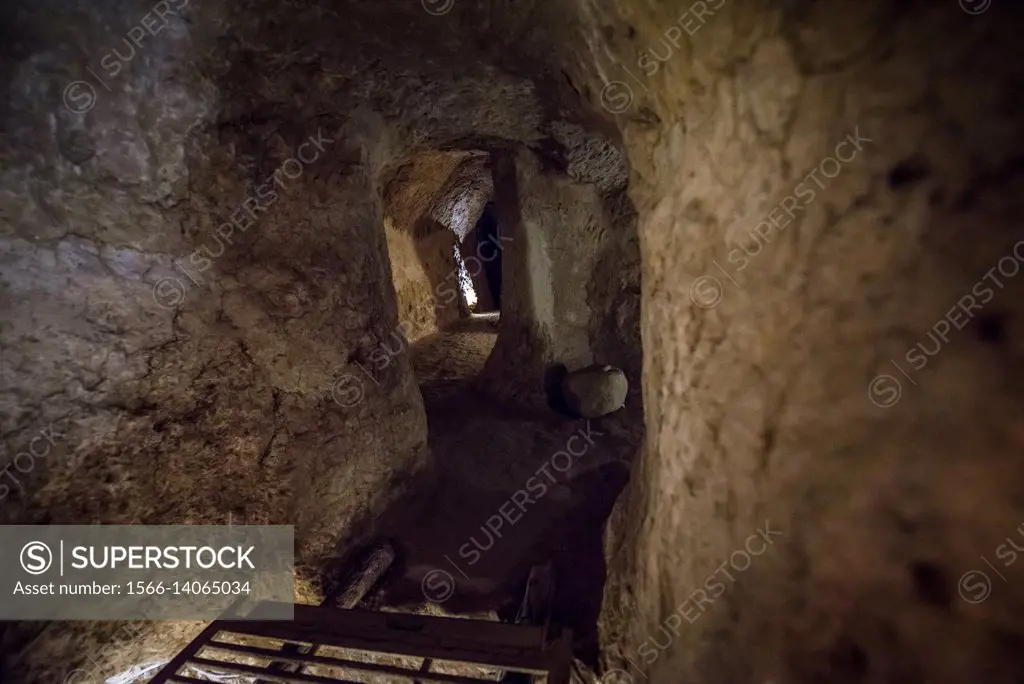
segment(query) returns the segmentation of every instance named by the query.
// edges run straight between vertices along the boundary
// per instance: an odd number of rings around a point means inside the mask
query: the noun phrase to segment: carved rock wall
[[[562,56],[571,80],[624,130],[632,171],[630,193],[638,208],[643,269],[644,404],[648,443],[608,535],[610,567],[603,621],[608,664],[654,682],[1012,681],[1019,676],[1023,585],[1011,546],[1023,513],[1015,483],[1021,474],[1020,366],[1024,243],[1020,242],[1022,133],[1013,96],[1022,75],[1012,29],[1021,11],[1004,3],[906,3],[698,2],[683,6],[624,0],[616,3],[574,2],[576,39]]]
[[[546,379],[554,366],[563,365],[572,371],[596,362],[627,365],[639,380],[639,263],[635,216],[617,206],[624,199],[621,194],[603,195],[597,184],[579,182],[553,170],[545,170],[536,156],[525,150],[513,155],[498,155],[494,161],[497,215],[504,232],[502,315],[495,349],[485,368],[484,379],[494,391],[543,405]],[[507,368],[520,369],[514,378],[508,378]]]

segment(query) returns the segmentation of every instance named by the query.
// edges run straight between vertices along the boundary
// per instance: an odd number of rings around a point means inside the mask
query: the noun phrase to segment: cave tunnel
[[[1020,31],[1024,5],[1006,0],[684,0],[212,0],[205,2],[9,0],[0,7],[0,535],[0,683],[142,684],[180,665],[184,682],[543,681],[538,665],[572,663],[551,684],[1015,683],[1024,681],[1024,562],[1019,562],[1024,476],[1024,275]],[[64,582],[39,547],[69,525],[66,535],[177,534],[208,540],[282,533],[277,584],[256,583],[262,607],[290,605],[296,637],[251,636],[225,646],[220,666],[187,651],[232,604],[229,597],[23,595],[24,587]],[[374,638],[399,632],[418,652],[355,657],[302,631],[308,618],[330,633],[362,619]],[[477,637],[506,661],[441,662]]]

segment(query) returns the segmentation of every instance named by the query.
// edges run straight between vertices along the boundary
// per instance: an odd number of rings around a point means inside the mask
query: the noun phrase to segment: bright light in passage
[[[475,306],[478,300],[477,296],[470,277],[464,263],[459,246],[457,243],[454,247],[454,254],[458,267],[458,276],[460,288],[465,297],[467,303],[471,308]]]

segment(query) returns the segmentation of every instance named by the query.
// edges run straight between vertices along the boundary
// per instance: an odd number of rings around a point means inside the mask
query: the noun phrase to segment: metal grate
[[[322,606],[295,605],[293,621],[236,620],[226,619],[216,620],[153,677],[151,684],[168,683],[209,684],[183,673],[192,666],[203,671],[246,676],[262,681],[295,684],[361,684],[352,675],[365,682],[368,676],[376,681],[463,684],[497,680],[493,668],[509,673],[521,673],[516,681],[545,681],[549,684],[569,684],[572,660],[570,631],[566,630],[554,641],[547,640],[545,627],[538,626],[400,613],[387,613]],[[467,665],[478,674],[454,674],[431,671],[442,661]],[[359,660],[355,656],[397,661],[423,660],[416,665],[399,665]],[[265,602],[256,606],[249,617],[256,617],[272,604]],[[326,654],[344,650],[347,657]]]

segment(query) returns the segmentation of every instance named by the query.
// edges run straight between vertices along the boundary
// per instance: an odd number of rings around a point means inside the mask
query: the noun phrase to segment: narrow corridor
[[[424,398],[429,427],[429,444],[438,464],[433,487],[415,487],[416,496],[397,505],[375,526],[381,536],[391,539],[398,552],[400,570],[388,580],[382,605],[429,608],[431,602],[447,613],[478,614],[493,611],[506,620],[514,616],[531,566],[552,562],[558,579],[552,619],[574,629],[578,657],[596,658],[596,625],[605,573],[602,545],[603,527],[615,498],[627,482],[631,442],[635,444],[638,426],[628,424],[625,411],[589,421],[507,404],[488,395],[475,381],[496,339],[495,323],[483,316],[459,321],[414,345],[410,355]],[[440,579],[437,590],[430,589],[430,579]]]

